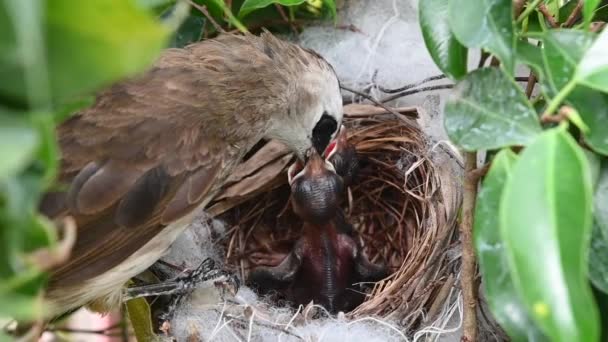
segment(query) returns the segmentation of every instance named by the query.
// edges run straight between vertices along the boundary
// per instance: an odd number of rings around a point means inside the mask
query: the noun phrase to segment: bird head
[[[273,116],[267,137],[276,139],[283,142],[303,161],[312,148],[321,156],[331,140],[335,138],[343,118],[343,104],[338,79],[334,70],[329,63],[313,51],[294,46],[290,48],[283,48],[282,52],[284,64],[284,69],[288,71],[289,84],[292,89],[288,94],[286,113]]]
[[[291,187],[294,212],[304,220],[309,222],[318,223],[322,223],[326,222],[335,216],[339,208],[343,192],[343,180],[336,174],[332,165],[326,161],[317,153],[315,149],[312,149],[305,165],[299,160],[290,167],[288,171],[288,179]]]

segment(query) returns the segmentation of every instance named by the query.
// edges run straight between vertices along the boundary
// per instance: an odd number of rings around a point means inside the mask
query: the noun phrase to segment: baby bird
[[[296,305],[305,305],[312,301],[324,307],[332,314],[350,311],[360,304],[364,298],[361,287],[355,284],[362,282],[376,282],[389,275],[385,267],[372,264],[364,255],[362,247],[357,241],[354,229],[346,220],[340,207],[343,191],[343,182],[332,164],[313,151],[306,165],[302,168],[301,164],[295,164],[290,168],[288,176],[292,192],[292,204],[294,211],[304,222],[303,234],[290,252],[278,265],[269,267],[259,267],[250,272],[249,283],[263,293],[278,290],[291,302]]]
[[[342,177],[344,183],[347,187],[355,182],[359,172],[360,166],[355,146],[347,141],[348,136],[346,128],[342,125],[334,140],[330,142],[324,153],[325,158],[334,167],[337,174]]]

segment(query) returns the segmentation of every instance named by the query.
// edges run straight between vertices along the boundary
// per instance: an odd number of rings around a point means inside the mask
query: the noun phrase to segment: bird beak
[[[303,153],[297,153],[297,158],[295,162],[289,167],[288,172],[288,181],[290,185],[298,178],[304,174],[305,166],[306,166],[311,155],[316,152],[313,146]]]
[[[291,186],[294,181],[298,178],[304,175],[305,168],[304,167],[305,164],[299,159],[297,159],[288,169],[288,182],[290,186]]]
[[[336,173],[334,165],[322,158],[315,150],[312,154],[305,166],[305,170],[307,170],[311,176],[324,174],[328,170],[331,172]]]
[[[306,161],[303,163],[300,159],[296,160],[288,169],[288,181],[291,186],[295,180],[303,176],[308,172],[310,175],[318,173],[322,173],[326,169],[334,173],[336,172],[334,166],[329,162],[324,159],[318,154],[314,148],[311,148],[306,154]]]
[[[323,154],[324,158],[327,160],[335,153],[339,150],[339,148],[347,144],[348,143],[347,138],[347,134],[346,129],[344,125],[341,125],[341,126],[335,137],[329,144],[325,150]]]

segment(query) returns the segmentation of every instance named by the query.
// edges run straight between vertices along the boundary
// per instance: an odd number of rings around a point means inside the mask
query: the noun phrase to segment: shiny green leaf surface
[[[594,202],[594,206],[593,211],[596,224],[602,232],[608,239],[608,162],[604,161],[600,172],[598,181],[595,192]]]
[[[56,0],[47,2],[45,8],[27,5],[32,1],[6,0],[0,6],[0,23],[4,18],[0,35],[0,77],[11,82],[0,82],[0,96],[21,107],[48,103],[49,96],[54,100],[67,98],[94,90],[118,78],[139,73],[154,60],[165,44],[169,32],[150,15],[132,1],[118,0],[102,0],[87,2],[75,2],[68,0]]]
[[[542,52],[539,47],[526,42],[520,41],[517,46],[517,59],[521,62],[527,65],[533,69],[536,74],[543,78],[544,78],[544,64],[542,56]]]
[[[604,234],[599,226],[595,225],[593,231],[590,248],[589,257],[589,277],[594,286],[608,295],[608,235]]]
[[[446,104],[445,111],[444,126],[451,140],[466,150],[491,149],[514,145],[525,145],[535,138],[541,131],[540,125],[535,111],[520,87],[502,71],[496,68],[485,68],[473,71],[457,84]]]
[[[604,94],[584,86],[579,86],[567,97],[567,102],[577,109],[581,117],[589,129],[585,134],[585,141],[595,152],[608,156],[608,94]]]
[[[586,51],[579,64],[576,76],[579,82],[595,89],[608,93],[608,30],[603,30],[595,40],[590,48]]]
[[[543,133],[523,151],[504,190],[500,207],[500,228],[514,281],[519,294],[536,322],[552,341],[597,341],[599,337],[599,323],[598,312],[588,282],[587,260],[592,219],[592,193],[591,174],[586,157],[576,143],[562,126]]]
[[[419,3],[419,12],[420,24],[423,36],[427,49],[436,65],[448,76],[453,80],[457,80],[463,77],[467,71],[467,49],[456,39],[452,33],[448,23],[448,0],[426,0]]]
[[[504,186],[510,175],[517,157],[510,149],[502,149],[493,160],[491,168],[486,176],[478,193],[475,210],[474,239],[477,257],[482,277],[486,297],[492,311],[497,320],[514,341],[539,341],[544,340],[544,336],[535,325],[516,291],[510,271],[499,226],[499,205]]]
[[[546,83],[551,89],[553,93],[556,93],[573,79],[578,64],[585,52],[593,44],[594,35],[590,33],[580,31],[560,30],[553,30],[546,33],[543,38],[544,48],[542,49],[544,66],[545,66]]]
[[[512,4],[512,0],[481,0],[477,1],[463,0],[451,0],[449,3],[449,25],[457,39],[465,46],[471,48],[482,48],[494,54],[499,58],[508,74],[513,74],[515,62],[516,40],[513,21]]]
[[[40,139],[37,132],[23,119],[12,117],[8,115],[0,114],[0,181],[21,171],[24,167],[28,165],[34,155]]]

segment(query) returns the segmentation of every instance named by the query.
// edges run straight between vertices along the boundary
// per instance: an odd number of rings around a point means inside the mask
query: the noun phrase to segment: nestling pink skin
[[[312,301],[323,306],[332,314],[342,311],[350,311],[360,304],[364,298],[363,289],[357,283],[378,281],[389,275],[385,267],[372,264],[364,255],[353,228],[346,220],[340,206],[343,193],[342,179],[335,173],[332,165],[313,152],[305,167],[297,164],[290,169],[289,179],[292,189],[294,211],[304,222],[303,234],[288,255],[282,258],[281,262],[275,266],[255,268],[249,276],[249,283],[263,293],[277,290],[285,295],[287,299],[295,305],[305,305]],[[255,257],[262,262],[276,263],[277,255],[257,253]]]

